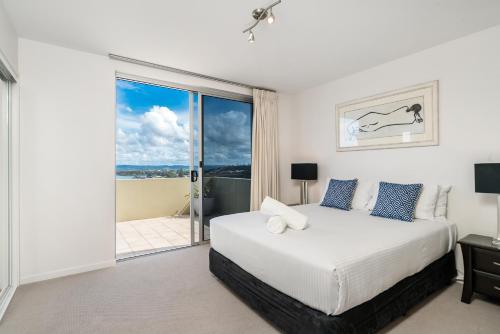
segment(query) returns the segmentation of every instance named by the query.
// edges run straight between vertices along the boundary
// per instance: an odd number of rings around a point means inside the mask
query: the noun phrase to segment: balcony
[[[189,178],[150,178],[144,179],[116,180],[116,247],[117,257],[121,258],[191,245],[190,208],[189,204],[190,182]],[[204,224],[208,233],[209,219],[217,216],[245,211],[249,211],[250,193],[250,180],[241,178],[215,177],[208,177],[204,179],[204,183],[210,183],[210,193],[204,212]],[[197,219],[195,219],[194,240],[199,241],[197,223]]]

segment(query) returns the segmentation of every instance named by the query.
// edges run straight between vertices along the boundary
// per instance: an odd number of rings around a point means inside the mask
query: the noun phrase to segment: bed
[[[370,216],[368,212],[359,210],[344,211],[311,204],[294,207],[309,217],[308,228],[302,231],[287,230],[284,234],[270,234],[264,226],[268,216],[257,211],[219,217],[210,221],[211,237],[210,270],[230,288],[281,330],[286,332],[351,333],[374,332],[432,292],[449,283],[456,274],[453,253],[456,240],[456,226],[444,219],[439,221],[419,220],[409,223]]]

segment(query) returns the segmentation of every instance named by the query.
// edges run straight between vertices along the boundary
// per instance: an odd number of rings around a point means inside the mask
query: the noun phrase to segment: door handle
[[[198,172],[195,170],[191,170],[191,182],[196,182],[198,179]]]

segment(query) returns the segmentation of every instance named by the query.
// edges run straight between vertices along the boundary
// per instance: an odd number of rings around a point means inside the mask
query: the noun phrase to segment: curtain
[[[253,89],[253,106],[252,145],[251,187],[251,197],[250,210],[258,210],[264,198],[268,196],[278,200],[279,194],[278,150],[278,97],[276,93],[263,90]]]

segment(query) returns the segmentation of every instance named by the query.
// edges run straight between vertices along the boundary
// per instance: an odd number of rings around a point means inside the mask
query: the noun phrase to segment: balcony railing
[[[152,178],[148,179],[116,180],[116,218],[117,222],[172,216],[183,212],[189,212],[189,204],[190,182],[189,178]],[[209,197],[213,199],[213,206],[211,211],[208,215],[213,216],[248,211],[250,200],[250,180],[241,178],[216,177],[204,178],[204,183],[210,181]]]
[[[189,194],[190,182],[189,178],[153,178],[149,179],[116,180],[116,218],[117,222],[152,218],[170,216],[174,215],[185,206],[188,200],[187,194]]]

